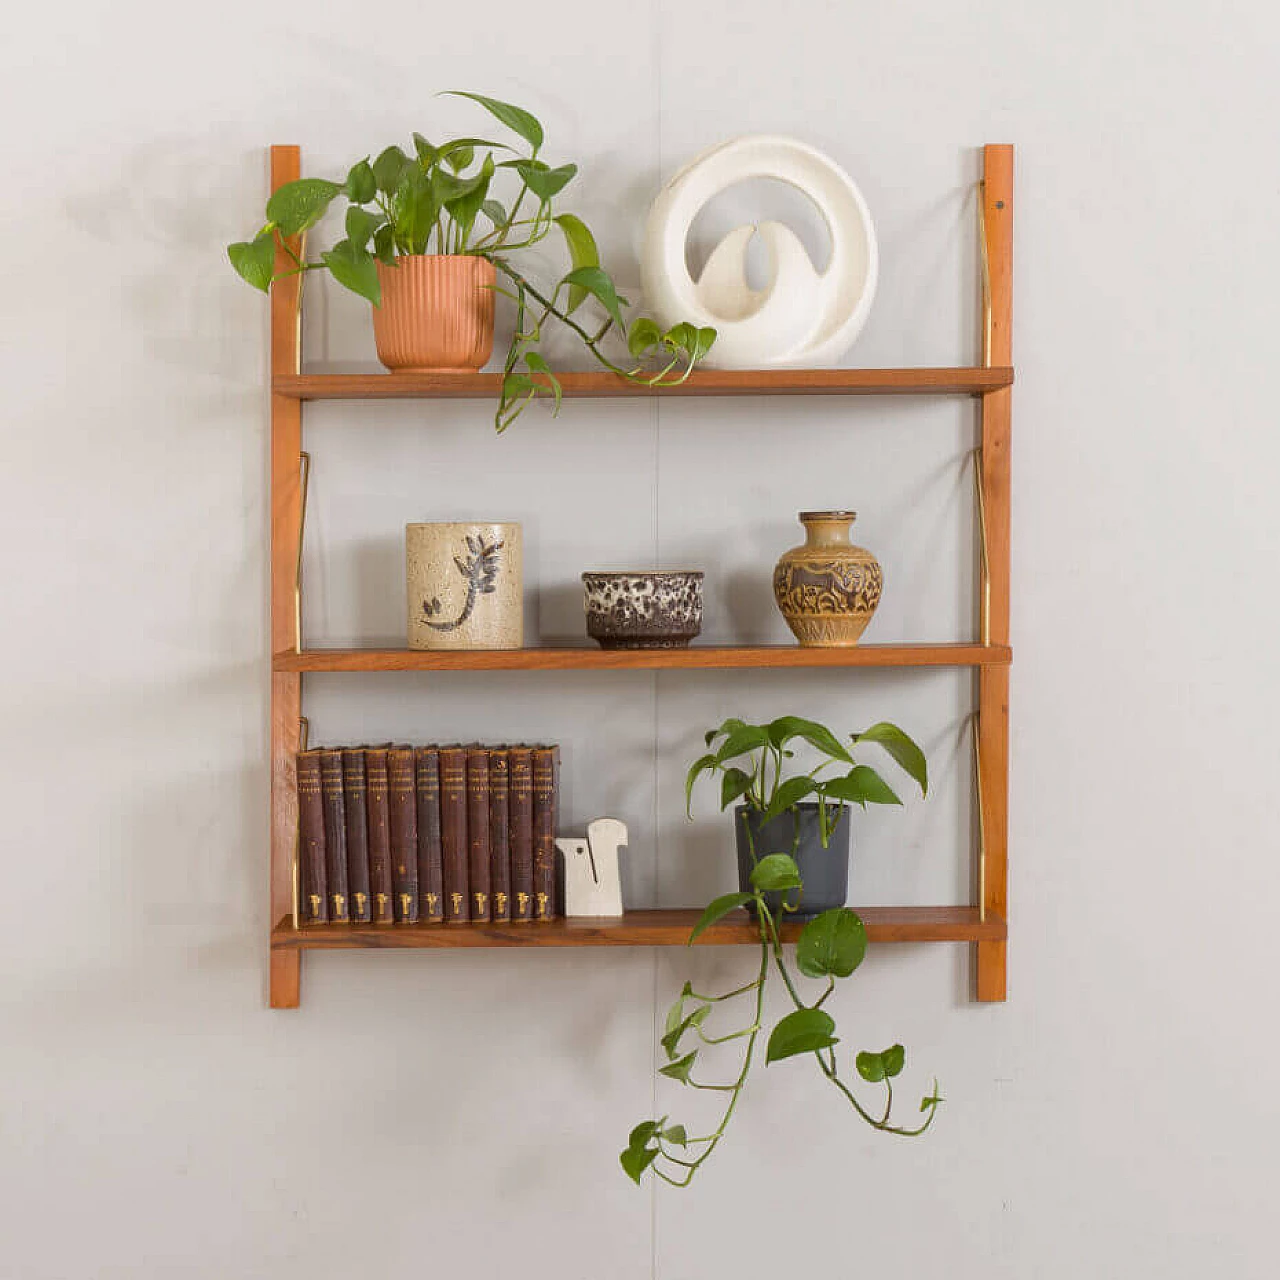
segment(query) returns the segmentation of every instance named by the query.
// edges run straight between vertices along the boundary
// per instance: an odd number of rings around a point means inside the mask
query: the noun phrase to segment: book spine
[[[435,747],[420,747],[415,752],[419,892],[420,898],[419,919],[431,923],[443,921],[443,877],[441,831],[439,764],[438,751]]]
[[[413,748],[405,746],[397,746],[388,752],[389,807],[394,905],[394,918],[397,923],[415,923],[419,920],[417,847],[416,788]]]
[[[370,873],[370,888],[373,905],[373,923],[378,924],[389,924],[394,922],[393,888],[391,865],[388,771],[388,751],[384,748],[368,748],[366,754],[368,827],[368,849]]]
[[[369,880],[367,805],[365,763],[363,749],[343,749],[342,758],[349,906],[349,916],[352,923],[370,923],[372,919],[372,905]]]
[[[439,751],[442,860],[444,898],[444,919],[446,923],[466,922],[469,918],[466,752],[462,747],[442,747]]]
[[[527,747],[511,747],[509,751],[509,848],[511,868],[511,918],[515,923],[532,921],[534,907],[533,858],[532,750]]]
[[[315,924],[328,922],[327,882],[325,872],[325,844],[320,751],[309,751],[298,754],[296,761],[299,814],[298,880],[298,916],[300,924]]]
[[[491,919],[490,816],[490,766],[488,749],[472,748],[467,751],[467,800],[468,874],[470,898],[470,916],[472,920],[486,922]]]
[[[534,917],[536,921],[550,920],[558,914],[556,888],[556,859],[555,838],[557,818],[559,748],[554,746],[539,746],[533,750],[533,877]]]
[[[321,776],[329,915],[330,923],[345,923],[349,921],[347,864],[342,754],[340,750],[323,750],[321,754]]]
[[[497,922],[511,921],[511,870],[509,848],[509,751],[503,747],[490,752],[489,767],[489,832],[491,919]]]

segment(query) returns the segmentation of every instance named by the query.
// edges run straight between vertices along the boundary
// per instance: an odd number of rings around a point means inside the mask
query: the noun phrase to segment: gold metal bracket
[[[977,184],[978,202],[978,222],[982,275],[983,324],[982,339],[982,367],[987,368],[991,367],[991,355],[993,320],[992,291],[991,287],[987,229],[985,218],[985,180],[979,180]]]
[[[300,502],[294,589],[295,652],[300,653],[302,649],[301,594],[301,583],[305,526],[311,462],[310,455],[304,451],[300,451]]]
[[[972,751],[978,819],[978,898],[979,920],[986,921],[986,847],[981,758],[979,735],[980,723],[980,714],[975,711],[970,715],[970,725],[972,733]]]
[[[976,503],[979,529],[981,570],[980,599],[980,643],[985,646],[990,643],[991,586],[988,544],[988,538],[983,477],[983,451],[980,445],[972,451]]]

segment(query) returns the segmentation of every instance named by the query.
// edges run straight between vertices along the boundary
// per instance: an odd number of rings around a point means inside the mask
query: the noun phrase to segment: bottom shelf
[[[702,911],[692,908],[627,911],[621,918],[560,918],[544,923],[445,924],[376,926],[364,925],[310,925],[295,930],[289,917],[282,919],[271,933],[271,948],[284,950],[374,948],[445,948],[623,946],[684,946]],[[856,907],[872,942],[959,942],[1002,941],[1008,936],[1005,920],[989,912],[983,917],[977,907]],[[759,940],[755,924],[739,909],[700,934],[695,945],[748,945]],[[803,926],[795,921],[784,925],[783,940],[794,941]]]

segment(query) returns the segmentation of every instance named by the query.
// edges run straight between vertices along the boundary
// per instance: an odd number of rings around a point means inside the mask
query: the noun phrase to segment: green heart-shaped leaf
[[[783,891],[802,887],[802,880],[798,866],[791,856],[783,853],[774,853],[761,858],[751,872],[751,883],[758,892]]]
[[[375,260],[365,249],[359,248],[344,240],[334,245],[332,249],[322,254],[322,259],[338,283],[367,299],[375,306],[380,306],[381,297],[379,280]]]
[[[462,184],[462,189],[443,204],[460,229],[464,246],[487,194],[494,172],[494,163],[491,155],[487,155],[478,173]]]
[[[576,286],[580,287],[597,299],[620,330],[626,330],[621,310],[622,301],[617,294],[613,281],[605,271],[599,267],[582,267],[571,271],[564,276],[561,283],[569,286],[571,291]]]
[[[774,747],[781,747],[798,736],[831,757],[852,764],[852,758],[838,738],[828,729],[816,722],[793,716],[785,716],[775,720],[767,726],[768,736]]]
[[[684,1014],[683,1012],[685,1000],[692,996],[691,984],[687,981],[679,996],[670,1008],[667,1014],[664,1029],[664,1034],[669,1034],[682,1022]]]
[[[629,1177],[639,1186],[644,1172],[657,1157],[659,1151],[655,1148],[629,1148],[620,1154],[620,1160],[622,1167]]]
[[[742,725],[731,730],[719,748],[716,759],[721,762],[768,745],[770,737],[762,726]]]
[[[826,976],[847,977],[861,964],[867,950],[867,935],[862,921],[852,909],[843,907],[825,911],[806,924],[797,943],[796,956],[797,967],[807,976],[817,978]]]
[[[534,373],[541,376],[554,397],[553,414],[559,411],[562,401],[562,385],[544,358],[536,352],[527,352],[525,358],[526,366]]]
[[[715,767],[717,758],[712,754],[706,754],[695,761],[687,773],[685,786],[686,794],[686,814],[691,817],[691,797],[693,787],[698,777],[704,772]]]
[[[370,161],[366,157],[353,166],[349,171],[344,186],[344,190],[349,200],[356,204],[364,204],[374,199],[377,192],[377,184]]]
[[[275,235],[271,228],[266,228],[251,242],[241,242],[229,245],[227,250],[230,261],[240,276],[254,287],[267,293],[273,277],[276,252]]]
[[[854,743],[871,742],[879,744],[902,769],[920,786],[922,795],[927,794],[927,764],[923,751],[901,728],[888,722],[881,722],[860,733],[852,735]]]
[[[341,185],[322,179],[305,177],[283,185],[272,194],[266,206],[266,217],[276,225],[285,237],[295,236],[318,222],[332,201],[342,190]]]
[[[393,263],[395,258],[394,229],[389,222],[384,222],[374,233],[373,250],[375,257],[386,265]]]
[[[865,806],[866,803],[889,804],[902,804],[901,800],[875,770],[867,766],[856,766],[846,776],[825,782],[822,788],[825,796]]]
[[[710,1005],[701,1005],[690,1014],[683,1018],[677,1026],[662,1037],[660,1042],[669,1059],[674,1060],[678,1055],[678,1045],[685,1032],[700,1025],[710,1013]]]
[[[900,1074],[905,1065],[905,1050],[901,1044],[895,1044],[881,1053],[880,1057],[884,1067],[884,1073],[887,1078],[895,1077]]]
[[[600,263],[597,244],[590,230],[579,218],[572,214],[560,214],[554,220],[563,233],[570,256],[572,266],[575,270],[584,267],[598,267]],[[587,291],[582,285],[570,286],[568,298],[567,313],[572,313],[588,295]]]
[[[786,1015],[774,1028],[770,1036],[766,1053],[766,1064],[789,1057],[830,1047],[839,1042],[833,1034],[835,1027],[833,1019],[823,1010],[814,1008],[803,1008]]]
[[[353,204],[347,211],[345,222],[347,240],[354,246],[362,250],[367,249],[370,240],[384,220],[381,214],[368,211]]]
[[[777,789],[773,799],[763,814],[763,821],[767,821],[790,809],[810,794],[818,789],[818,785],[811,777],[798,777],[785,780]]]
[[[633,358],[641,359],[657,344],[661,341],[662,336],[658,326],[654,320],[646,316],[641,316],[632,322],[628,331],[627,340],[628,349]]]
[[[884,1080],[886,1075],[885,1064],[881,1054],[863,1051],[857,1054],[855,1061],[856,1068],[860,1076],[869,1083],[876,1083]]]
[[[752,776],[737,767],[725,770],[722,778],[721,799],[721,810],[726,809],[749,790],[752,784]]]
[[[690,1074],[697,1057],[698,1050],[695,1050],[659,1068],[659,1073],[665,1076],[686,1084],[690,1083]]]
[[[445,91],[445,96],[460,96],[476,102],[484,107],[496,118],[528,142],[535,152],[542,146],[544,135],[542,125],[533,115],[521,108],[505,102],[465,91]]]
[[[648,1121],[642,1122],[631,1131],[628,1140],[628,1149],[640,1149],[646,1146],[649,1142],[660,1130],[665,1120],[665,1116],[663,1121]]]
[[[741,892],[734,892],[717,897],[706,907],[693,929],[688,940],[689,946],[708,928],[726,915],[752,901],[753,895]]]
[[[407,155],[397,146],[389,146],[373,162],[372,168],[378,190],[390,197],[396,192],[403,172],[411,163]]]

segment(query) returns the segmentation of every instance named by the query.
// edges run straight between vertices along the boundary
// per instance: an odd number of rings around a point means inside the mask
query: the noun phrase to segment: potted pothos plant
[[[544,126],[525,109],[475,93],[449,91],[481,105],[524,144],[522,149],[474,136],[434,143],[415,132],[411,153],[395,145],[351,165],[343,182],[307,177],[280,186],[266,203],[266,222],[253,239],[228,245],[230,262],[245,281],[266,292],[275,278],[326,269],[336,281],[371,302],[379,358],[394,372],[475,370],[483,366],[492,352],[495,292],[511,297],[516,307],[515,326],[505,360],[494,426],[504,431],[534,397],[549,394],[558,410],[563,388],[539,348],[545,326],[554,321],[570,329],[601,365],[626,380],[658,387],[682,382],[716,339],[715,329],[682,323],[663,331],[651,317],[625,318],[627,303],[600,261],[596,238],[581,218],[560,208],[559,197],[578,171],[572,162],[553,166],[543,159]],[[555,233],[562,235],[572,267],[553,287],[542,289],[520,270],[512,257]],[[314,260],[306,260],[305,235],[337,200],[346,201],[345,236]],[[590,299],[599,315],[590,319],[581,309]],[[514,194],[498,199],[504,181]],[[609,354],[625,343],[626,357]]]
[[[824,1007],[838,979],[850,977],[865,957],[868,937],[861,918],[844,904],[843,877],[837,903],[819,907],[810,893],[810,881],[823,878],[822,862],[842,864],[847,877],[849,805],[901,802],[875,770],[855,763],[849,748],[826,726],[796,717],[783,717],[763,726],[733,718],[706,735],[707,746],[720,745],[694,762],[686,779],[687,803],[697,780],[705,773],[721,774],[721,809],[744,800],[738,811],[740,891],[716,897],[706,908],[690,934],[689,943],[724,916],[744,906],[754,918],[759,935],[759,960],[755,980],[721,994],[703,994],[687,982],[667,1014],[661,1044],[666,1060],[659,1073],[690,1088],[719,1094],[723,1100],[717,1125],[698,1136],[666,1115],[636,1125],[619,1157],[624,1171],[639,1185],[646,1171],[674,1186],[687,1186],[722,1140],[747,1081],[764,1027],[766,987],[774,970],[793,1008],[768,1031],[765,1064],[810,1055],[821,1074],[872,1129],[900,1136],[918,1136],[930,1128],[942,1099],[936,1082],[919,1104],[920,1121],[907,1125],[893,1120],[893,1082],[906,1066],[903,1045],[857,1052],[851,1065],[863,1082],[884,1087],[883,1109],[865,1104],[844,1077],[834,1017]],[[881,746],[927,793],[927,766],[922,750],[903,730],[885,721],[850,737],[851,745],[868,742]],[[729,1043],[741,1047],[737,1076],[711,1081],[696,1077],[704,1050]],[[795,742],[805,741],[822,759],[811,771],[787,773]],[[780,926],[786,916],[806,918],[791,962],[784,951]],[[805,1000],[797,974],[826,983],[814,999]],[[731,1011],[745,1009],[734,1025],[723,1025]]]
[[[921,748],[898,726],[884,721],[851,736],[849,747],[823,724],[787,715],[766,724],[750,724],[733,717],[704,736],[709,751],[693,763],[686,777],[686,805],[691,817],[693,787],[703,774],[719,775],[721,811],[736,803],[735,826],[741,891],[750,893],[752,873],[760,855],[784,851],[798,864],[804,884],[804,897],[787,903],[787,911],[807,918],[846,901],[849,860],[851,805],[901,804],[899,797],[872,766],[856,763],[851,750],[861,744],[877,744],[927,793],[927,764]],[[803,742],[819,756],[818,764],[805,772],[791,768],[796,744]],[[776,913],[782,902],[775,896],[770,904]]]

